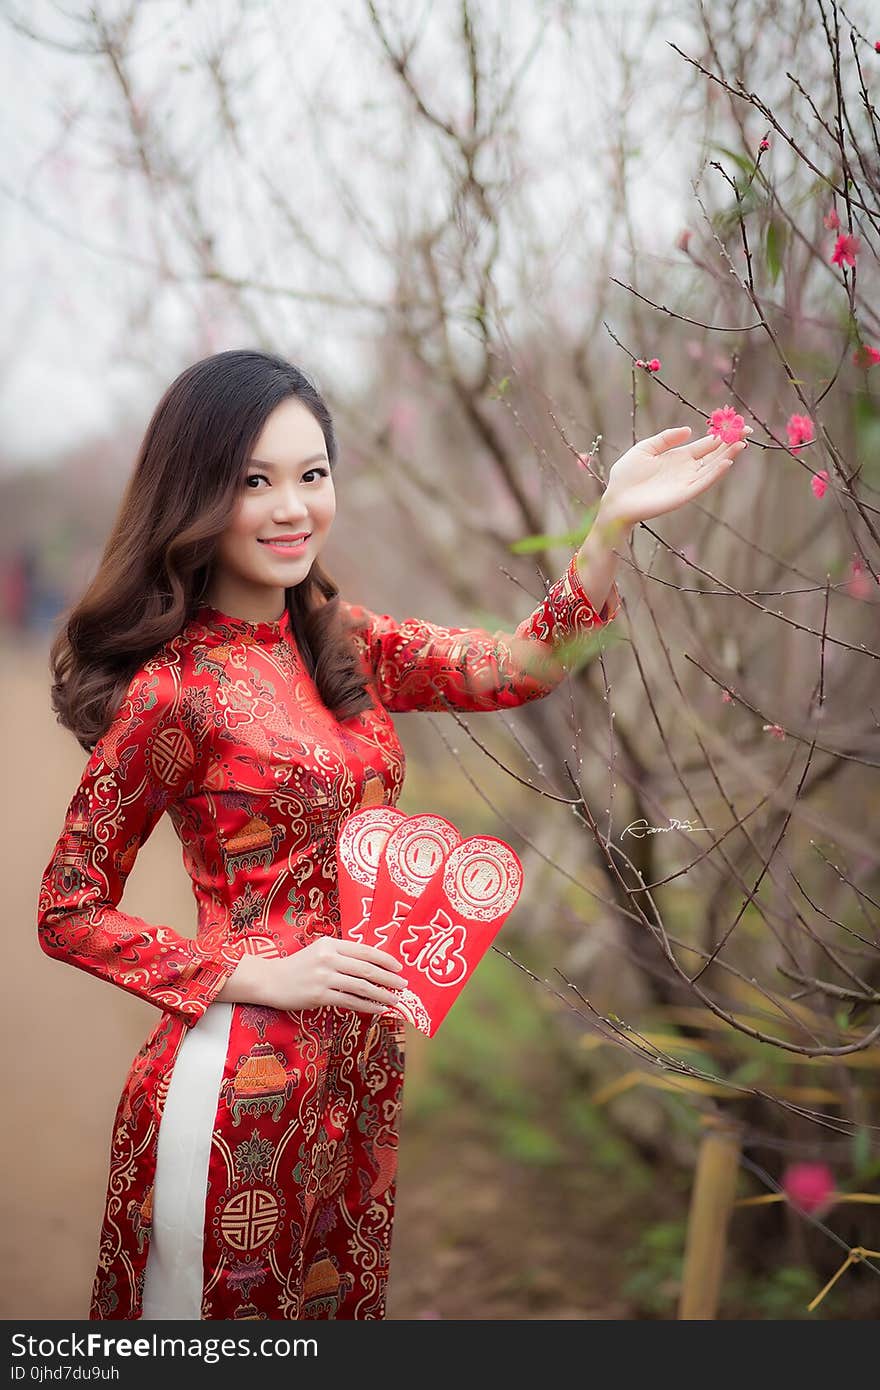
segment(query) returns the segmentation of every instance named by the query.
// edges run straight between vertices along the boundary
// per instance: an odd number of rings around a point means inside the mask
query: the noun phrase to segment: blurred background
[[[611,464],[638,437],[684,422],[698,434],[725,404],[753,426],[752,446],[707,499],[637,531],[617,573],[625,608],[548,700],[496,716],[395,716],[409,766],[401,810],[431,810],[513,844],[526,866],[524,897],[434,1040],[409,1031],[389,1318],[675,1319],[686,1291],[686,1243],[720,1242],[724,1268],[709,1316],[727,1319],[876,1317],[880,1304],[878,702],[880,124],[880,32],[869,0],[664,0],[461,0],[455,3],[346,0],[316,8],[261,0],[9,1],[3,8],[5,344],[0,414],[0,602],[8,913],[2,1317],[85,1318],[97,1251],[112,1116],[130,1061],[155,1019],[150,1006],[40,955],[35,926],[38,886],[86,758],[49,707],[48,643],[94,572],[150,414],[169,382],[192,361],[230,347],[277,350],[311,374],[329,402],[340,443],[335,527],[322,561],[346,597],[382,612],[509,631],[532,611],[582,539]],[[123,900],[130,911],[193,933],[196,914],[172,825],[164,818],[137,860]],[[707,1136],[728,1133],[736,1172],[727,1195],[705,1166]],[[690,1206],[701,1162],[709,1195],[699,1220]]]

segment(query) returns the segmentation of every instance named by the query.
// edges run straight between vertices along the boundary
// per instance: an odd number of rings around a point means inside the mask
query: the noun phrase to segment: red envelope
[[[405,817],[387,837],[378,865],[369,924],[359,939],[385,949],[392,934],[407,917],[453,849],[461,843],[461,834],[451,822],[435,814],[418,814]]]
[[[378,866],[388,837],[407,816],[396,808],[387,805],[366,808],[350,815],[339,830],[336,849],[338,892],[342,936],[357,941],[365,940],[364,931],[369,922]]]
[[[385,948],[403,964],[409,986],[401,992],[396,1008],[385,1011],[386,1015],[399,1012],[429,1037],[434,1034],[520,896],[523,883],[523,866],[512,848],[495,836],[476,836],[465,839],[452,850],[404,921],[388,937]]]

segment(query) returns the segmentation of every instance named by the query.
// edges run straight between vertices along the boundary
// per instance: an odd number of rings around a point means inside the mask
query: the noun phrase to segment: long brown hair
[[[248,459],[266,419],[282,400],[295,395],[313,414],[323,430],[331,471],[336,465],[338,450],[330,412],[316,387],[301,370],[280,357],[254,350],[229,350],[190,365],[169,387],[154,410],[95,578],[64,618],[50,649],[51,699],[59,723],[71,730],[89,753],[110,723],[133,675],[150,656],[182,630],[206,597],[218,539],[229,524]],[[371,707],[365,679],[339,603],[338,587],[315,560],[305,580],[284,592],[294,637],[323,702],[340,720]]]

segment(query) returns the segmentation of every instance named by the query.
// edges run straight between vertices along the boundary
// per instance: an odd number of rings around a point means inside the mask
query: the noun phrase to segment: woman
[[[406,979],[389,953],[341,938],[334,851],[339,827],[357,808],[397,802],[403,781],[403,756],[391,712],[506,709],[549,694],[565,675],[559,643],[611,621],[618,609],[613,544],[637,522],[674,509],[722,477],[745,444],[688,443],[686,426],[640,441],[613,466],[593,530],[541,604],[511,635],[393,618],[344,601],[318,561],[334,522],[337,446],[330,414],[317,390],[294,365],[259,351],[228,351],[194,364],[171,385],[154,413],[97,575],[52,645],[54,708],[90,756],[41,884],[37,927],[42,950],[154,1003],[162,1013],[131,1066],[116,1113],[91,1319],[384,1318],[392,1225],[404,1051],[403,1020],[390,1008]],[[178,834],[199,910],[195,940],[118,910],[136,854],[166,810]]]

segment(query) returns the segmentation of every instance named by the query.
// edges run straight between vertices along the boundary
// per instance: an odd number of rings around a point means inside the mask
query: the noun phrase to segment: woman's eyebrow
[[[320,453],[307,458],[295,467],[303,467],[308,464],[319,461],[328,461],[325,453]],[[247,463],[261,466],[270,469],[274,469],[281,466],[273,463],[260,460],[256,458],[250,458]]]

